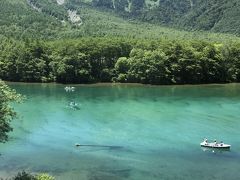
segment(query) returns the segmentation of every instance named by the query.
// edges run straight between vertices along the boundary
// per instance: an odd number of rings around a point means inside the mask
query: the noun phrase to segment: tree
[[[128,0],[116,0],[114,1],[115,9],[120,12],[121,12],[125,11],[125,7],[128,7]]]
[[[10,125],[11,120],[16,116],[16,112],[15,114],[14,109],[8,104],[11,102],[17,101],[18,103],[21,99],[21,98],[20,94],[17,94],[15,90],[10,89],[4,82],[0,80],[0,142],[6,142],[8,139],[8,134],[11,130],[12,132],[12,127]]]
[[[133,13],[137,13],[141,12],[141,11],[143,8],[145,4],[145,0],[131,0],[130,12],[131,11]]]
[[[102,7],[111,8],[112,9],[113,8],[113,4],[112,0],[94,0],[92,1],[93,5],[94,6],[98,6]]]
[[[21,172],[20,172],[13,178],[11,179],[14,180],[55,180],[55,178],[49,175],[44,173],[45,174],[41,174],[33,175],[30,173],[23,171]]]
[[[35,179],[38,180],[55,180],[55,178],[47,174],[40,174],[36,176]]]
[[[35,177],[34,176],[30,174],[25,172],[24,170],[23,172],[19,172],[13,179],[14,180],[35,180]]]
[[[54,60],[50,65],[56,75],[56,78],[57,82],[66,83],[88,83],[92,81],[91,72],[91,66],[89,62],[88,56],[82,53],[76,53],[76,52],[71,55],[56,56],[55,55]]]

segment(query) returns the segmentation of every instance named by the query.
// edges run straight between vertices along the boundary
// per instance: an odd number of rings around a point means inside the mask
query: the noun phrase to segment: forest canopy
[[[226,3],[224,0],[222,4],[213,0],[208,3],[201,3],[201,0],[195,0],[191,6],[190,1],[163,0],[157,1],[143,0],[139,1],[133,0],[129,1],[121,0],[116,1],[108,0],[79,1],[75,0],[69,0],[60,6],[55,0],[14,0],[10,1],[0,0],[1,15],[0,20],[0,78],[10,81],[33,82],[85,83],[106,82],[128,82],[154,84],[187,84],[239,82],[240,38],[236,35],[194,31],[186,31],[160,26],[155,18],[168,24],[186,23],[179,20],[183,16],[195,22],[190,16],[191,14],[202,22],[195,25],[207,27],[204,29],[210,31],[212,24],[217,24],[217,14],[226,17],[220,12],[232,6],[233,1]],[[80,25],[73,23],[69,20],[69,10],[74,11],[81,21]],[[205,17],[205,9],[209,5],[210,20]],[[223,17],[220,22],[239,22],[229,15],[230,21],[226,21]],[[237,32],[238,26],[233,23],[233,31]],[[150,20],[154,24],[144,23],[145,20]],[[238,3],[234,1],[236,8],[240,7]],[[234,7],[232,12],[237,13]],[[201,5],[201,9],[196,8]]]
[[[145,83],[148,84],[188,84],[211,83],[240,82],[240,43],[223,43],[196,41],[152,40],[141,39],[111,38],[107,37],[103,38],[93,38],[89,37],[76,40],[38,41],[28,41],[24,42],[20,41],[6,40],[1,43],[0,50],[0,79],[11,81],[36,82],[82,83],[113,82]]]

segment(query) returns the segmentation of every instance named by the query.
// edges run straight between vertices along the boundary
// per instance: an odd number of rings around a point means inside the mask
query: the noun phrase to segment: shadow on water
[[[224,149],[208,148],[202,148],[204,147],[200,148],[203,149],[201,150],[205,152],[208,157],[215,157],[227,159],[232,159],[233,161],[238,159],[240,158],[240,154],[239,151],[235,151],[234,149]]]
[[[202,151],[207,152],[214,153],[212,154],[217,154],[230,153],[231,152],[230,148],[222,148],[224,149],[213,148],[201,147]]]
[[[85,144],[80,144],[76,143],[75,146],[78,147],[100,147],[112,149],[121,149],[124,147],[122,146],[118,146],[104,145],[99,145]]]
[[[81,151],[82,152],[88,152],[105,151],[111,151],[120,152],[131,153],[135,153],[134,151],[128,148],[121,146],[117,146],[103,145],[99,145],[83,144],[84,145],[75,144],[75,148]]]
[[[27,134],[31,134],[32,132],[21,126],[19,126],[18,129],[20,129],[23,133]]]

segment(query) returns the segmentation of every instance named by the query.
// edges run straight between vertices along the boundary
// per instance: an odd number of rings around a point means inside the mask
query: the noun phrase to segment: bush
[[[13,178],[11,179],[14,180],[55,180],[55,178],[49,175],[44,173],[45,174],[40,174],[33,176],[35,175],[31,175],[31,174],[24,171],[21,172],[20,172]]]
[[[35,177],[34,176],[30,174],[25,172],[24,170],[23,172],[19,172],[13,179],[14,180],[35,180]]]
[[[55,178],[47,174],[40,174],[34,177],[36,178],[34,179],[39,180],[54,180]]]

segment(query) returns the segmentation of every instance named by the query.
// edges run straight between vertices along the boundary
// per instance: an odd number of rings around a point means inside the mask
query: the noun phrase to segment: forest
[[[156,40],[142,39],[134,39],[119,37],[116,38],[112,37],[89,37],[75,40],[35,41],[22,41],[10,40],[7,38],[2,38],[0,49],[0,78],[9,81],[34,82],[82,83],[115,82],[154,84],[189,84],[212,83],[217,83],[240,82],[240,43],[234,42],[230,43],[221,43],[200,41],[166,40],[160,39]]]

